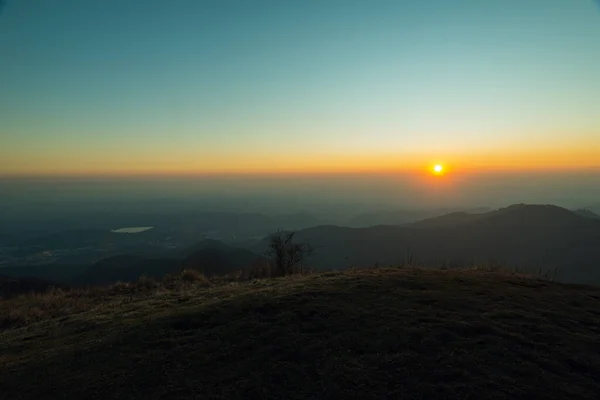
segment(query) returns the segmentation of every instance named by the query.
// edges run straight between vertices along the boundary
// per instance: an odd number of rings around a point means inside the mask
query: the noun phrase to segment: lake
[[[154,228],[152,227],[125,227],[127,228],[122,228],[114,230],[111,230],[111,232],[118,233],[138,233],[152,229]]]

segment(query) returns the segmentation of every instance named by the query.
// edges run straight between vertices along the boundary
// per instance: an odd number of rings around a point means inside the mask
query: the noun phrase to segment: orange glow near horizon
[[[472,175],[504,173],[557,173],[593,170],[600,178],[600,81],[598,77],[600,21],[591,0],[536,2],[498,13],[500,1],[464,1],[478,6],[438,8],[424,1],[386,1],[377,8],[362,0],[349,8],[347,2],[277,2],[278,7],[248,7],[241,3],[190,1],[176,9],[163,0],[158,7],[145,7],[143,17],[134,7],[119,9],[119,22],[109,27],[102,22],[113,16],[110,6],[96,9],[92,1],[78,0],[76,13],[68,0],[44,8],[39,1],[0,1],[9,4],[8,13],[0,5],[0,55],[11,63],[0,72],[0,178],[157,178],[205,176],[320,176],[341,175],[401,176],[442,187]],[[216,19],[210,23],[197,23],[196,14]],[[65,22],[59,30],[47,21]]]
[[[476,152],[449,152],[436,159],[421,153],[385,153],[365,154],[328,151],[298,154],[229,152],[224,151],[202,154],[190,148],[184,148],[176,152],[141,152],[132,156],[126,152],[112,153],[108,156],[99,152],[84,154],[74,152],[68,153],[34,152],[25,157],[15,153],[6,153],[6,157],[0,157],[0,176],[156,176],[229,175],[233,174],[252,175],[272,175],[372,173],[411,174],[417,176],[426,169],[429,174],[439,175],[494,172],[557,171],[595,170],[600,168],[600,145],[584,147],[540,148],[535,151],[504,149]],[[434,167],[438,164],[443,167],[441,172],[435,172]]]

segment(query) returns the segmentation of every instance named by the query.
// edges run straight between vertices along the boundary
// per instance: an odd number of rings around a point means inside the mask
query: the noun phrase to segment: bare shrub
[[[313,248],[307,243],[296,243],[293,241],[295,232],[285,232],[280,230],[270,236],[269,249],[266,254],[271,259],[273,268],[271,272],[271,276],[284,276],[304,272],[304,263],[309,256],[313,254]]]

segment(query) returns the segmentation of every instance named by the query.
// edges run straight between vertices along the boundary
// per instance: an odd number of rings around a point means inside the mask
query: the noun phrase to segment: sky
[[[0,11],[0,176],[91,175],[247,174],[421,171],[438,162],[450,171],[535,170],[588,170],[600,167],[600,6],[594,0],[252,0],[96,0],[6,0]]]

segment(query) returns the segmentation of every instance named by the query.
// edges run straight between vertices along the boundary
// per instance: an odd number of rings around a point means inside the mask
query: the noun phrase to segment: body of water
[[[138,233],[152,229],[154,228],[152,227],[125,227],[127,228],[122,228],[114,230],[110,231],[112,232],[117,233]]]

